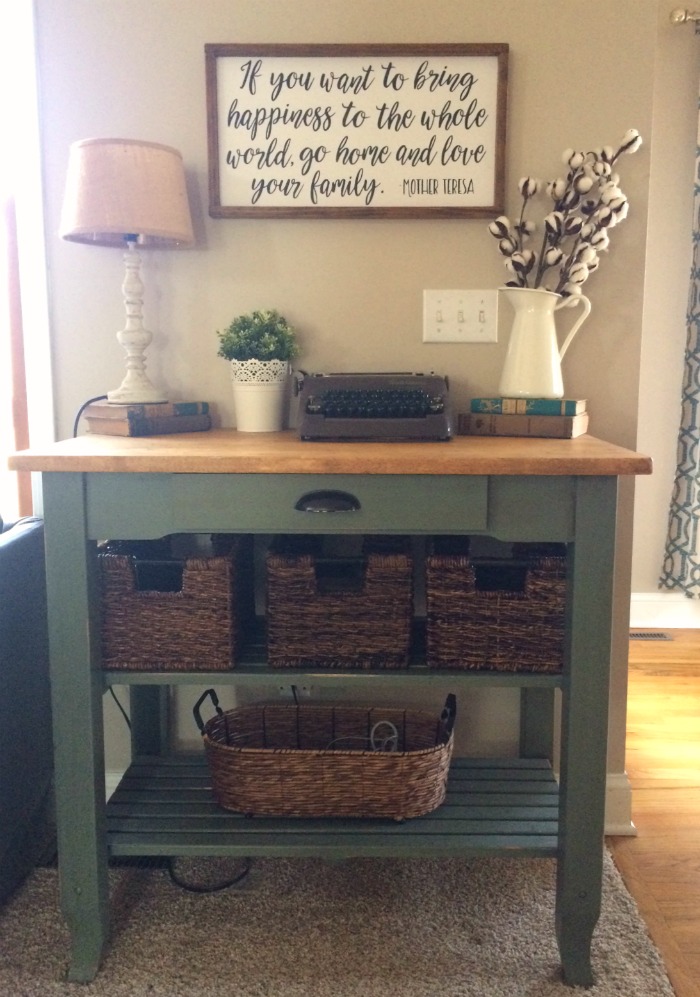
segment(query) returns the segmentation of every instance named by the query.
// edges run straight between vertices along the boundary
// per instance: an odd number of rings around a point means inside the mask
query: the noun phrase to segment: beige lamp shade
[[[71,241],[96,245],[124,247],[126,235],[136,236],[139,246],[155,248],[190,244],[194,241],[182,157],[176,149],[161,144],[129,139],[87,139],[71,144],[60,232],[61,237]]]

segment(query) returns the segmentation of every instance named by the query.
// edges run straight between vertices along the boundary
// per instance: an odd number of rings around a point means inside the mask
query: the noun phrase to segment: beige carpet
[[[553,927],[554,864],[550,861],[482,859],[478,860],[354,860],[333,864],[304,860],[268,860],[255,862],[248,877],[234,890],[206,895],[185,892],[172,884],[165,869],[118,868],[110,871],[114,909],[113,942],[97,978],[89,985],[64,983],[69,939],[57,907],[56,869],[38,869],[0,915],[0,994],[4,997],[52,997],[70,994],[85,997],[363,997],[564,997],[576,992],[562,983]],[[594,939],[595,986],[586,992],[593,997],[674,997],[662,963],[610,858],[606,854],[603,914]],[[178,860],[176,873],[192,883],[231,874],[236,864],[219,860]]]

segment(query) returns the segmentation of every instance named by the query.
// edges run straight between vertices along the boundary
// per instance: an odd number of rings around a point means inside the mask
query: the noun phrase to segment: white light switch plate
[[[498,324],[498,295],[496,290],[423,290],[423,342],[497,342]]]

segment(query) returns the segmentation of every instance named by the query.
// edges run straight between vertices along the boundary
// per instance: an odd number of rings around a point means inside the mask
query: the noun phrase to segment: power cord
[[[349,735],[338,737],[327,744],[326,750],[341,747],[347,750],[352,748],[352,744],[361,744],[360,750],[369,750],[373,752],[398,752],[399,735],[396,726],[389,721],[379,721],[372,726],[369,737]]]
[[[248,858],[243,859],[243,868],[234,876],[229,879],[211,886],[205,885],[201,883],[187,883],[176,873],[175,866],[175,858],[169,858],[167,867],[170,880],[176,886],[184,891],[199,894],[213,894],[233,887],[241,882],[249,873],[252,866],[252,860]]]
[[[119,700],[114,690],[113,686],[110,685],[108,688],[109,693],[116,704],[124,719],[129,730],[131,730],[131,723],[130,718],[126,712],[122,704]]]
[[[73,438],[77,437],[80,419],[85,409],[91,404],[95,402],[104,400],[108,397],[105,393],[91,398],[84,402],[80,407],[75,417],[73,428]]]
[[[217,893],[230,888],[241,882],[249,873],[252,863],[251,858],[245,858],[242,870],[234,876],[222,882],[210,886],[194,883],[188,883],[178,875],[175,869],[175,859],[168,857],[167,866],[169,877],[173,884],[179,888],[188,892],[199,894]],[[110,684],[108,690],[123,717],[128,729],[131,730],[132,725],[129,717],[113,688]]]

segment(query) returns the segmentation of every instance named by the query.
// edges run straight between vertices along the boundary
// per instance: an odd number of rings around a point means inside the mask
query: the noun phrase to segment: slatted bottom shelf
[[[107,806],[108,845],[112,856],[179,855],[283,856],[339,858],[353,856],[375,857],[464,856],[496,852],[530,856],[553,856],[557,855],[558,787],[548,761],[536,759],[458,759],[452,762],[446,801],[435,813],[400,823],[389,820],[248,817],[223,810],[213,800],[204,754],[137,758],[125,774]]]

